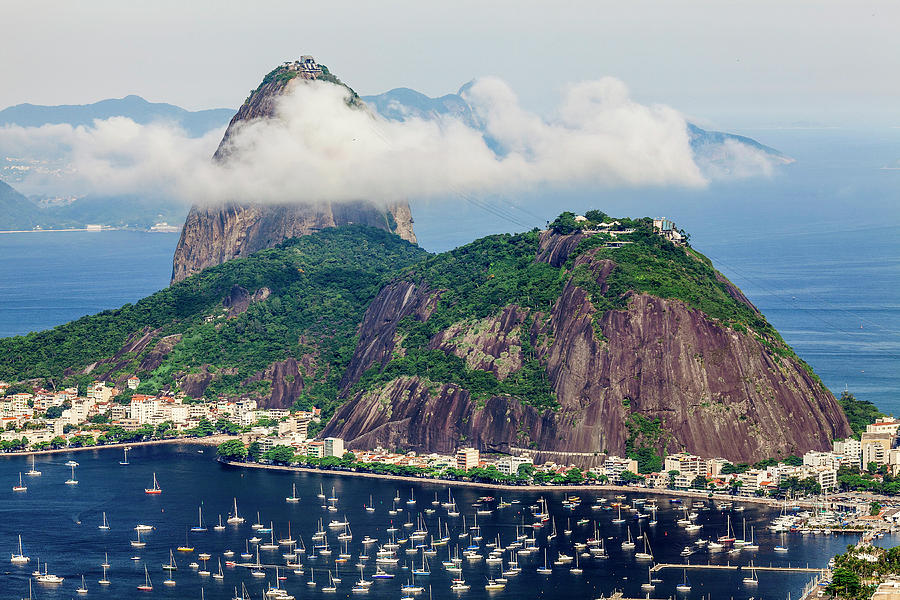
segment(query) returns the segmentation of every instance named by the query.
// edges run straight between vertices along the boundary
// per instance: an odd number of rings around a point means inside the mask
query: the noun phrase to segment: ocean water
[[[479,198],[464,196],[411,203],[419,242],[429,251],[443,251],[492,233],[539,228],[563,210],[583,211],[595,207],[614,215],[667,216],[692,234],[692,245],[712,258],[719,269],[739,286],[837,395],[845,389],[891,413],[900,415],[900,170],[893,169],[900,159],[900,128],[875,131],[821,130],[768,130],[740,131],[784,152],[798,161],[765,177],[717,181],[702,189],[619,189],[615,190],[545,189]],[[136,300],[168,284],[177,235],[130,232],[76,233],[0,234],[0,336],[25,333]]]
[[[462,539],[476,520],[474,504],[482,494],[500,496],[497,491],[452,487],[461,517],[449,517],[445,508],[431,504],[436,495],[445,500],[449,488],[444,484],[413,484],[321,474],[275,472],[224,467],[214,462],[214,449],[186,444],[135,448],[129,455],[130,466],[120,466],[121,450],[109,449],[37,457],[38,477],[26,477],[27,492],[10,491],[20,472],[30,469],[30,458],[0,457],[0,552],[15,552],[18,534],[32,563],[22,566],[5,562],[0,574],[0,599],[22,598],[38,559],[66,581],[58,586],[35,586],[36,599],[71,599],[84,574],[90,598],[126,598],[137,592],[147,566],[154,589],[148,598],[194,598],[229,599],[243,581],[255,599],[275,580],[274,568],[266,569],[266,578],[252,578],[245,567],[226,568],[222,553],[229,548],[239,554],[249,546],[255,558],[252,523],[272,524],[276,540],[290,533],[310,550],[302,559],[304,574],[280,570],[288,578],[280,584],[297,598],[352,597],[351,587],[360,576],[358,563],[364,535],[386,544],[392,524],[404,538],[421,515],[430,533],[447,527],[451,541],[428,560],[431,575],[415,578],[426,590],[417,597],[434,599],[595,598],[622,589],[628,597],[644,597],[640,586],[648,578],[648,565],[621,548],[621,540],[646,533],[656,562],[684,564],[680,551],[700,537],[707,539],[724,534],[729,517],[739,537],[752,531],[761,549],[733,554],[700,550],[688,558],[691,564],[779,566],[824,566],[830,557],[857,539],[852,535],[788,535],[783,540],[765,528],[778,511],[748,503],[743,513],[697,502],[699,533],[689,534],[674,522],[683,515],[681,507],[658,495],[658,524],[651,526],[624,510],[625,524],[613,524],[617,511],[591,509],[595,493],[581,494],[583,503],[573,510],[563,508],[564,492],[503,492],[502,499],[517,503],[476,518],[484,540]],[[741,583],[747,570],[687,570],[692,591],[676,595],[675,586],[684,579],[684,570],[662,569],[651,597],[763,599],[794,597],[812,577],[810,573],[760,571],[758,587]],[[551,540],[551,522],[533,531],[540,551],[518,559],[522,572],[497,593],[483,590],[488,577],[499,576],[500,567],[463,560],[462,576],[472,588],[459,596],[450,592],[451,575],[441,566],[444,560],[474,542],[486,556],[486,544],[499,538],[507,546],[524,526],[536,522],[528,507],[545,497],[559,534]],[[552,575],[537,574],[536,568],[543,565],[545,549],[551,564],[560,552],[574,556],[574,544],[594,536],[594,522],[610,557],[605,559],[579,558],[582,575],[570,574],[568,566],[554,566]],[[412,579],[409,568],[422,566],[422,554],[399,551],[400,564],[383,567],[395,579],[374,581],[368,598],[397,600],[401,585]],[[198,534],[188,530],[198,522],[198,507],[210,527],[231,511],[234,497],[245,523]],[[353,537],[345,549],[352,557],[345,565],[334,563],[340,549],[330,520],[347,518]],[[313,557],[311,535],[324,521],[333,555]],[[225,578],[220,582],[189,567],[202,551],[210,553],[209,570],[216,573],[221,558]],[[176,552],[175,588],[163,586],[169,551],[187,543],[195,552]],[[283,547],[276,551],[260,551],[261,564],[284,564]],[[156,528],[143,537],[146,548],[131,548],[138,523]],[[337,498],[338,512],[324,511],[319,487]],[[335,594],[322,593],[329,570],[342,579]],[[362,575],[368,580],[373,575],[376,545],[371,545]],[[110,587],[98,586],[104,554],[108,552]],[[76,459],[78,485],[65,485],[71,472],[64,462]],[[163,492],[158,497],[144,494],[155,473]],[[295,483],[299,503],[285,502]],[[789,552],[777,554],[772,548],[784,540]],[[389,515],[396,494],[402,513]],[[111,529],[98,530],[105,511]],[[363,510],[371,499],[376,511]],[[306,586],[312,575],[318,586]],[[628,503],[639,495],[628,494]]]
[[[149,233],[134,231],[83,232],[0,233],[0,337],[23,334],[50,328],[77,318],[138,300],[167,286],[171,276],[171,260],[179,237],[177,233]]]

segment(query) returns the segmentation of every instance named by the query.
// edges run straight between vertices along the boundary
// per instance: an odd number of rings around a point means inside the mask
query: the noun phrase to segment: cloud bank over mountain
[[[98,120],[89,125],[50,124],[37,127],[7,126],[0,128],[0,154],[7,156],[45,156],[57,162],[57,168],[35,169],[16,185],[25,193],[106,194],[157,194],[199,204],[251,199],[260,202],[375,199],[388,202],[404,198],[444,197],[457,193],[489,193],[522,189],[537,185],[624,186],[704,186],[711,178],[766,174],[772,169],[771,158],[757,148],[729,140],[697,152],[696,133],[677,110],[661,105],[646,106],[632,100],[624,83],[611,77],[574,84],[565,89],[551,119],[522,108],[513,90],[499,78],[483,78],[466,85],[459,95],[468,107],[467,113],[421,114],[393,104],[393,119],[347,105],[347,89],[324,82],[304,82],[280,99],[275,119],[257,120],[241,125],[230,137],[228,159],[219,162],[209,159],[222,137],[222,127],[197,137],[169,122],[140,124],[124,116]]]

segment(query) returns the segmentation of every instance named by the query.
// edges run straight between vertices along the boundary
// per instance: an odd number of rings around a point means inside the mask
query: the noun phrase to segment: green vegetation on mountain
[[[395,356],[383,369],[375,367],[366,372],[355,389],[371,389],[402,376],[420,376],[434,382],[455,383],[467,390],[475,400],[481,402],[498,395],[511,396],[540,409],[557,407],[557,403],[543,368],[534,355],[526,326],[520,336],[524,357],[524,366],[501,381],[492,373],[467,367],[464,360],[440,350],[429,349],[428,344],[433,336],[456,323],[476,320],[495,315],[505,306],[514,305],[527,309],[548,309],[558,297],[564,281],[564,271],[534,259],[538,251],[539,233],[534,231],[515,235],[508,234],[488,236],[454,250],[431,257],[407,270],[400,278],[434,290],[441,290],[439,304],[425,322],[409,317],[403,320],[398,327],[404,352]]]
[[[845,414],[856,439],[860,439],[862,433],[866,430],[866,426],[884,416],[882,412],[871,402],[863,400],[857,400],[854,395],[847,391],[843,391],[838,401]]]
[[[437,295],[435,306],[426,321],[410,315],[398,322],[398,346],[386,365],[370,367],[350,392],[375,390],[401,377],[418,376],[433,386],[448,383],[460,386],[480,405],[495,396],[512,397],[541,411],[560,407],[537,349],[548,343],[548,316],[568,281],[585,289],[597,311],[593,318],[598,339],[605,339],[598,325],[606,312],[626,309],[632,291],[677,299],[736,330],[751,332],[778,355],[792,356],[792,352],[765,319],[744,302],[706,258],[689,247],[678,247],[655,233],[649,219],[618,219],[621,226],[635,230],[616,239],[632,242],[620,248],[605,248],[609,234],[594,234],[582,240],[561,268],[536,260],[542,239],[539,231],[488,236],[448,252],[432,255],[385,231],[359,226],[330,228],[206,270],[138,302],[74,321],[47,331],[0,340],[0,380],[39,379],[54,387],[85,383],[95,378],[120,382],[133,373],[142,379],[138,392],[180,391],[210,399],[220,396],[265,398],[279,390],[287,394],[281,399],[301,407],[322,407],[325,422],[341,401],[338,385],[350,362],[364,313],[381,288],[391,281],[408,281]],[[518,363],[503,378],[471,366],[461,357],[432,345],[436,335],[454,327],[467,331],[511,306],[516,306],[519,322],[508,335]],[[640,472],[658,469],[659,452],[669,439],[663,422],[637,414],[628,415],[628,454],[639,461]],[[590,252],[593,260],[607,259],[615,263],[602,286],[588,266],[575,266],[576,258]],[[292,357],[300,364],[299,375],[273,376],[273,366]],[[571,233],[586,226],[566,212],[551,227]],[[611,220],[600,211],[589,211],[587,227]],[[125,350],[142,337],[151,338],[132,352]],[[869,420],[865,407],[854,405],[846,411],[862,410],[860,420]],[[240,307],[228,306],[237,289]]]
[[[103,372],[103,364],[86,377],[90,379],[102,375],[111,379],[134,372],[142,378],[140,392],[153,393],[163,389],[176,389],[180,378],[205,366],[215,377],[206,390],[206,395],[253,393],[255,385],[246,380],[276,361],[313,355],[319,369],[308,377],[307,401],[322,406],[336,398],[335,386],[355,345],[355,331],[365,309],[393,271],[421,260],[426,252],[384,231],[360,226],[326,229],[310,236],[293,239],[247,258],[228,261],[156,293],[136,303],[83,318],[44,332],[0,340],[0,379],[48,378],[58,385],[79,380],[65,373],[115,355],[132,336],[149,328],[157,338],[179,333],[183,336],[158,367],[143,373],[139,366],[154,344],[135,356],[125,356],[118,373]],[[221,302],[236,285],[252,293],[265,287],[271,293],[265,301],[251,303],[244,313],[229,318]]]

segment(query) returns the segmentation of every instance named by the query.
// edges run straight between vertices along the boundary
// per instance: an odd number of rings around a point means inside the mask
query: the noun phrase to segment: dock
[[[652,573],[665,569],[684,569],[701,570],[705,569],[714,570],[748,570],[753,569],[759,571],[791,572],[802,573],[822,573],[828,570],[826,567],[818,568],[807,566],[789,566],[758,565],[754,564],[752,567],[749,565],[692,564],[674,563],[657,563],[651,569]]]

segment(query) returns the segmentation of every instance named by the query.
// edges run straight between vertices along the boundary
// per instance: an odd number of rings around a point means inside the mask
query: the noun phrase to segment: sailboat
[[[375,510],[374,504],[373,501],[371,494],[370,496],[369,503],[365,506],[365,510],[368,512],[374,512]]]
[[[257,513],[257,518],[256,522],[251,525],[251,529],[255,530],[259,530],[264,528],[264,525],[261,523],[259,510]]]
[[[103,570],[103,574],[102,579],[98,580],[98,584],[103,586],[110,585],[110,581],[107,577],[107,570],[108,566],[109,565],[106,564],[102,565]]]
[[[103,530],[109,530],[110,528],[109,524],[108,523],[105,511],[102,514],[102,522],[98,527],[98,529]]]
[[[153,474],[153,483],[151,488],[145,488],[145,494],[157,495],[161,494],[161,489],[158,483],[155,472]]]
[[[70,461],[69,465],[71,469],[71,475],[70,479],[66,480],[65,483],[69,485],[77,485],[79,481],[75,479],[75,468],[77,465],[77,463],[73,461]]]
[[[774,551],[779,552],[787,552],[788,548],[785,541],[785,536],[784,532],[781,532],[781,542],[778,546],[777,544],[774,548]]]
[[[185,543],[183,546],[179,546],[176,551],[183,552],[193,552],[195,547],[189,546],[188,541],[188,532],[186,531],[185,539]]]
[[[621,513],[621,505],[617,506],[618,514],[617,518],[612,520],[611,523],[614,524],[623,524],[626,520],[622,518]]]
[[[730,512],[727,516],[727,520],[726,535],[720,536],[717,540],[718,542],[724,544],[731,543],[735,542],[735,538],[731,527]]]
[[[231,524],[240,524],[244,522],[243,518],[239,516],[237,507],[236,496],[234,499],[234,507],[232,515],[228,517],[227,522]]]
[[[542,574],[552,574],[552,569],[548,567],[547,556],[547,550],[545,547],[544,552],[544,563],[543,567],[538,567],[536,570],[537,573]]]
[[[177,564],[175,561],[173,552],[170,548],[169,558],[169,562],[167,564],[163,564],[162,567],[164,570],[173,571],[177,570]]]
[[[214,574],[213,573],[213,578],[220,580],[224,579],[224,572],[223,574],[221,559],[218,559],[218,572]]]
[[[320,491],[317,495],[318,498],[324,499],[325,497],[324,490],[321,482],[320,485]]]
[[[329,578],[329,582],[328,586],[321,587],[321,591],[331,593],[336,592],[337,588],[334,584],[331,572],[329,569],[328,574]]]
[[[35,455],[32,455],[32,465],[30,470],[26,472],[26,475],[31,476],[39,476],[42,474],[41,471],[36,470],[35,457]]]
[[[754,529],[751,525],[751,536],[749,541],[743,548],[746,550],[754,551],[759,549],[759,545],[755,542],[754,537]]]
[[[635,558],[639,560],[652,560],[653,558],[651,549],[648,537],[645,531],[643,537],[644,551],[635,554]]]
[[[676,591],[681,592],[687,592],[691,590],[691,586],[688,582],[686,575],[686,568],[683,571],[683,582],[676,586]]]
[[[744,577],[742,581],[746,585],[758,585],[758,580],[756,570],[753,565],[752,560],[750,563],[750,576]]]
[[[226,528],[222,522],[222,518],[221,514],[219,514],[218,519],[218,524],[213,527],[214,531],[222,531]]]
[[[105,552],[105,555],[104,562],[99,566],[103,567],[108,568],[111,566],[110,565],[108,561],[108,554],[109,553]]]
[[[11,489],[15,492],[22,492],[27,491],[27,487],[23,482],[23,477],[21,471],[20,473],[19,481],[18,485],[14,485]]]
[[[286,502],[291,503],[295,503],[299,502],[299,498],[296,494],[296,483],[292,484],[292,495],[288,497],[285,498]]]
[[[627,527],[627,537],[626,541],[622,542],[621,547],[624,550],[633,550],[635,547],[635,543],[632,538],[630,527]]]
[[[139,529],[136,532],[137,539],[130,541],[131,546],[137,548],[142,548],[146,546],[146,542],[142,541],[140,536],[141,532]]]
[[[168,574],[166,579],[163,582],[164,585],[169,587],[177,585],[176,584],[176,582],[173,577],[173,570],[170,570]],[[165,569],[166,567],[164,564],[163,568]],[[170,551],[170,557],[171,555],[171,549]]]
[[[145,564],[145,583],[141,585],[137,586],[137,589],[143,591],[152,591],[153,587],[149,576],[149,572]]]
[[[583,573],[583,569],[579,566],[579,557],[578,553],[575,553],[575,566],[570,568],[570,573],[577,575],[579,575]]]
[[[125,466],[129,465],[127,454],[127,452],[131,448],[127,446],[123,448],[124,456],[123,460],[118,462],[120,465]]]
[[[198,508],[198,525],[191,527],[190,531],[195,532],[206,532],[208,528],[204,526],[202,520],[202,504]]]

